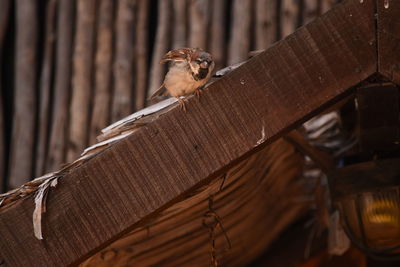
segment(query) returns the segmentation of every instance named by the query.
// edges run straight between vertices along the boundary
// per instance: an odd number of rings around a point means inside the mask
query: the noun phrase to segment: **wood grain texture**
[[[115,30],[116,34],[115,55],[113,69],[113,89],[111,121],[114,122],[123,118],[131,113],[133,109],[133,100],[134,72],[135,38],[135,31],[136,11],[137,1],[123,0],[118,1],[116,19]]]
[[[56,0],[50,0],[47,5],[46,18],[44,49],[43,63],[40,76],[39,91],[39,104],[38,137],[36,151],[36,160],[35,177],[43,175],[45,171],[45,163],[47,159],[48,143],[50,128],[50,123],[51,119],[50,116],[52,113],[50,102],[51,104],[52,79],[54,67],[54,53],[55,37],[56,33],[55,30]]]
[[[68,130],[69,107],[71,84],[70,82],[72,69],[72,53],[73,41],[74,13],[75,1],[67,0],[59,0],[58,2],[57,15],[57,25],[56,60],[55,69],[54,94],[52,104],[53,113],[51,123],[51,129],[49,139],[49,144],[46,163],[46,172],[54,171],[60,168],[61,164],[66,162],[66,154]]]
[[[11,0],[0,0],[0,192],[5,191],[5,178],[6,180],[5,171],[5,165],[6,165],[5,161],[6,157],[5,152],[6,154],[5,143],[5,135],[6,131],[4,121],[4,102],[2,94],[3,92],[2,84],[4,78],[2,74],[2,59],[4,43],[6,32],[8,28],[11,12],[10,7]]]
[[[30,180],[33,174],[33,162],[35,146],[35,125],[36,119],[35,115],[37,106],[36,99],[36,87],[37,79],[36,81],[37,45],[37,7],[35,3],[29,0],[16,0],[16,18],[18,22],[16,26],[16,51],[15,78],[14,82],[15,86],[14,98],[13,123],[9,169],[9,185],[12,189]]]
[[[74,44],[73,61],[72,88],[71,97],[70,114],[67,153],[67,161],[71,162],[79,155],[88,144],[89,138],[90,116],[92,108],[93,75],[94,75],[92,66],[94,62],[95,40],[95,24],[97,0],[88,0],[86,1],[77,1],[77,13]]]
[[[367,41],[374,40],[374,9],[371,1],[362,5],[357,1],[350,0],[343,3],[323,16],[249,61],[209,86],[202,95],[201,102],[192,97],[188,99],[186,114],[177,107],[172,109],[150,124],[138,129],[135,133],[120,141],[59,180],[59,185],[48,194],[46,217],[43,222],[44,241],[40,242],[34,238],[31,220],[33,205],[32,196],[0,212],[0,256],[7,264],[25,266],[65,265],[79,262],[135,228],[135,224],[155,217],[159,212],[175,203],[187,193],[219,176],[224,170],[232,166],[240,160],[273,141],[306,120],[329,104],[341,99],[356,85],[376,71],[376,48]]]
[[[400,30],[399,32],[400,24],[400,1],[388,1],[389,5],[387,9],[384,5],[385,0],[375,0],[377,5],[378,18],[378,52],[379,56],[378,61],[378,71],[383,75],[398,85],[400,84]]]
[[[90,134],[90,138],[89,143],[93,145],[96,141],[96,136],[100,134],[101,129],[105,128],[110,122],[111,109],[112,83],[113,42],[114,40],[113,28],[114,24],[114,1],[110,0],[100,0],[99,4],[97,26],[95,61],[94,88],[93,110],[91,119]]]
[[[252,259],[260,254],[291,221],[300,216],[307,210],[307,203],[297,200],[308,196],[303,186],[304,180],[299,176],[303,168],[303,155],[296,150],[293,146],[280,139],[229,169],[226,173],[206,185],[191,193],[191,195],[160,213],[157,217],[140,227],[135,228],[134,230],[82,263],[80,267],[133,266],[210,266],[210,239],[207,228],[202,223],[205,219],[204,215],[209,211],[209,197],[213,196],[213,208],[220,219],[232,246],[230,250],[228,241],[219,226],[215,226],[216,258],[219,266],[236,266],[248,264]],[[212,217],[207,220],[212,222]]]

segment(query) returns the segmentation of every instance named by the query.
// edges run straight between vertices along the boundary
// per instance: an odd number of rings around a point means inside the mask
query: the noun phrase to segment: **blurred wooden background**
[[[249,51],[268,48],[271,44],[293,32],[298,27],[307,23],[330,8],[337,0],[116,0],[45,0],[41,1],[23,0],[0,0],[0,192],[14,188],[31,179],[47,172],[59,169],[62,164],[73,160],[89,145],[95,143],[95,138],[103,127],[145,106],[147,95],[161,85],[166,69],[158,63],[162,55],[170,49],[188,46],[204,48],[213,54],[217,69],[245,60]]]

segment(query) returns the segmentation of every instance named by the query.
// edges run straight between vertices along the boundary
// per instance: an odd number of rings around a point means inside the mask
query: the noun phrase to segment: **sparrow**
[[[159,89],[153,93],[150,99],[153,99],[158,96],[163,96],[169,94],[172,96],[177,98],[182,109],[186,111],[185,103],[181,96],[185,96],[194,93],[199,97],[201,92],[200,89],[210,79],[212,71],[214,68],[215,64],[210,53],[205,52],[203,49],[197,48],[179,48],[181,49],[172,50],[165,54],[159,64],[163,64],[167,62],[171,62],[170,66],[163,83]]]

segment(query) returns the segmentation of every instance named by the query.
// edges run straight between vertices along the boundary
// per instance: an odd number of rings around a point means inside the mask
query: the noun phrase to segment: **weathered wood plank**
[[[17,187],[30,180],[33,175],[35,139],[35,116],[37,104],[36,101],[36,86],[37,40],[37,20],[37,4],[28,0],[16,0],[16,19],[19,23],[16,23],[16,58],[14,83],[15,85],[14,91],[13,124],[9,166],[9,186],[13,188]]]
[[[40,242],[34,238],[31,220],[33,201],[30,197],[0,212],[0,256],[7,264],[27,266],[63,265],[82,260],[134,228],[139,221],[150,218],[179,199],[186,192],[209,181],[242,158],[256,151],[306,120],[330,103],[342,98],[356,85],[374,73],[376,69],[374,10],[372,1],[365,1],[362,5],[357,1],[349,0],[318,19],[249,61],[211,85],[205,91],[200,102],[195,98],[188,99],[187,112],[183,112],[177,107],[101,153],[60,180],[59,186],[51,191],[47,203],[47,212],[43,223],[44,241]]]
[[[400,30],[399,32],[400,24],[400,1],[374,0],[377,2],[378,22],[378,71],[396,84],[400,84]],[[386,6],[385,3],[389,3]]]

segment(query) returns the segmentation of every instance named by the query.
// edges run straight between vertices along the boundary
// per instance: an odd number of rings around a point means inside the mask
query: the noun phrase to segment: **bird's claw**
[[[186,102],[185,104],[186,98],[178,98],[179,105],[182,111],[183,110],[185,113],[186,111]]]
[[[200,95],[204,92],[199,88],[197,89],[196,89],[194,93],[197,97],[198,100],[200,100]]]

